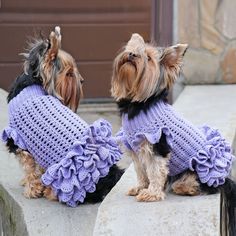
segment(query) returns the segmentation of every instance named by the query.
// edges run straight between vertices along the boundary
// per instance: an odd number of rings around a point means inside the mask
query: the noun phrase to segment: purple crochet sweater
[[[2,132],[2,139],[6,142],[8,138],[12,138],[17,146],[24,150],[28,150],[33,156],[38,164],[45,169],[45,173],[43,174],[41,179],[44,185],[52,187],[59,200],[72,207],[76,206],[78,202],[83,202],[87,192],[91,193],[95,191],[98,180],[108,174],[110,167],[120,159],[121,153],[114,138],[111,135],[111,125],[106,121],[101,119],[95,122],[90,126],[76,114],[62,104],[59,100],[52,96],[47,95],[43,89],[38,85],[34,85],[26,88],[18,95],[9,102],[9,126]]]
[[[128,119],[127,113],[122,116],[122,128],[117,137],[125,144],[128,149],[138,152],[140,148],[140,144],[146,139],[152,144],[158,143],[162,132],[166,135],[167,142],[171,148],[171,157],[169,163],[169,174],[172,176],[176,175],[188,169],[196,171],[201,182],[216,187],[223,184],[225,182],[225,178],[229,175],[234,157],[232,155],[230,146],[220,134],[218,131],[209,127],[205,126],[198,128],[183,118],[174,111],[173,107],[162,101],[160,101],[155,104],[145,113],[143,111],[138,115],[132,119]]]

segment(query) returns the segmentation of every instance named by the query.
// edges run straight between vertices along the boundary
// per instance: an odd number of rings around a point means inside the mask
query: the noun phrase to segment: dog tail
[[[124,169],[119,168],[115,163],[110,169],[108,175],[104,177],[99,179],[98,183],[96,185],[96,191],[92,193],[87,193],[85,200],[85,202],[90,203],[95,203],[103,201],[103,200],[105,197],[111,190],[116,184],[120,179],[124,172]]]
[[[229,235],[230,236],[235,236],[236,234],[236,183],[230,179],[228,178],[226,178],[225,183],[220,189],[221,189],[222,198],[223,202],[223,205],[225,209],[225,216],[223,212],[223,214],[224,218],[220,219],[225,222],[226,230],[228,231]],[[226,235],[228,235],[227,232]]]

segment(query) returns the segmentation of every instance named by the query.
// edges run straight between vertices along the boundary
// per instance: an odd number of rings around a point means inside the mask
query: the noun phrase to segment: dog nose
[[[137,58],[137,55],[131,52],[130,52],[128,56],[128,60],[132,61],[132,59],[133,61],[136,56]]]

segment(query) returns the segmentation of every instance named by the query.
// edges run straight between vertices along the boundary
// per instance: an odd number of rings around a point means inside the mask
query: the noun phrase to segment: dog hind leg
[[[192,196],[199,195],[201,191],[201,187],[196,173],[187,171],[189,172],[184,173],[181,177],[174,182],[171,187],[174,193],[178,194],[179,195],[187,195]]]

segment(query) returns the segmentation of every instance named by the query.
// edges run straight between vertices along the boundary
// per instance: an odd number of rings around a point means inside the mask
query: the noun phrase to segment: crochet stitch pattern
[[[17,146],[24,150],[28,150],[33,156],[38,164],[45,169],[45,173],[43,174],[41,179],[44,185],[52,187],[59,200],[74,208],[79,202],[83,202],[88,191],[90,193],[95,191],[98,180],[107,175],[111,166],[121,159],[121,154],[120,150],[111,132],[111,125],[105,120],[101,119],[96,121],[90,126],[76,114],[60,102],[57,98],[47,95],[41,86],[37,85],[33,85],[26,88],[19,94],[9,102],[9,126],[5,128],[2,134],[3,141],[6,142],[8,138],[12,138]]]
[[[159,101],[151,106],[146,113],[143,111],[132,119],[129,119],[127,114],[123,114],[122,119],[122,129],[117,135],[118,139],[123,142],[128,149],[138,152],[140,148],[140,144],[146,139],[152,144],[158,143],[161,136],[162,132],[166,135],[167,142],[171,148],[171,157],[169,163],[169,174],[172,176],[179,174],[188,169],[196,171],[201,182],[214,187],[224,184],[225,178],[229,175],[234,157],[232,154],[231,147],[225,140],[218,131],[207,126],[199,128],[195,126],[175,112],[172,106],[163,101]]]

